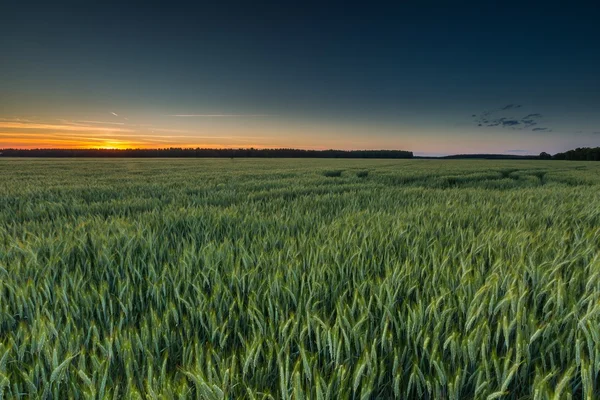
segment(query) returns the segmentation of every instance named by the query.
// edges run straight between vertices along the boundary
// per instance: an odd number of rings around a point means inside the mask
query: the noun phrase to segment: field
[[[93,398],[185,399],[365,399],[412,398],[435,399],[600,399],[600,163],[551,161],[345,160],[260,160],[242,159],[82,160],[0,159],[0,398],[84,399]]]

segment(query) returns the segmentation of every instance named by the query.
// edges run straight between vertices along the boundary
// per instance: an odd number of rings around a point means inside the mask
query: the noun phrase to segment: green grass
[[[333,160],[42,160],[0,159],[0,398],[173,398],[374,399],[378,398],[481,399],[599,399],[600,395],[600,164],[550,161]],[[326,176],[328,171],[345,171],[334,179]]]

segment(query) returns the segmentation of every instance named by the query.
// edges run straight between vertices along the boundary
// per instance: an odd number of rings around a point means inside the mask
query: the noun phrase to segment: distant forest
[[[352,158],[385,159],[430,158],[455,159],[524,159],[600,161],[600,147],[593,148],[580,148],[553,155],[543,152],[538,155],[475,154],[462,154],[443,157],[415,157],[411,151],[395,150],[354,150],[350,151],[338,150],[326,150],[276,149],[257,149],[253,148],[243,149],[170,148],[160,149],[29,149],[0,149],[0,157],[40,157],[63,158],[75,157],[110,158],[245,158]]]
[[[559,160],[572,160],[595,161],[600,161],[600,147],[590,148],[578,148],[562,153],[555,154],[552,158]]]
[[[379,158],[398,159],[413,158],[413,153],[409,151],[395,150],[355,150],[351,151],[335,150],[312,150],[290,149],[283,148],[279,149],[257,149],[253,148],[241,149],[170,148],[163,149],[32,149],[28,150],[16,149],[8,149],[0,150],[0,156],[5,157],[87,157],[110,158],[120,157],[133,158],[159,158],[166,157],[189,158],[364,158],[375,159]]]
[[[517,155],[495,154],[463,154],[446,156],[440,158],[449,159],[531,159],[554,160],[568,160],[591,161],[600,161],[600,147],[594,148],[579,148],[562,153],[558,153],[554,155],[543,152],[538,155]]]

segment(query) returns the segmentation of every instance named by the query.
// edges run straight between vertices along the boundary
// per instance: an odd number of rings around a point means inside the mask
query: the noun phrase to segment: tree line
[[[583,148],[578,148],[562,153],[558,153],[551,158],[559,160],[570,160],[593,161],[600,161],[600,147],[590,148],[587,147]]]
[[[138,158],[172,157],[183,158],[292,158],[377,158],[398,159],[413,158],[413,153],[409,151],[397,150],[353,150],[349,151],[341,150],[307,150],[286,148],[274,149],[257,149],[253,148],[229,149],[183,148],[166,148],[162,149],[6,149],[0,150],[0,156],[5,157],[86,157],[113,158],[117,157]]]
[[[462,154],[446,156],[440,158],[449,159],[514,159],[531,160],[535,159],[548,160],[568,160],[591,161],[600,161],[600,147],[593,148],[589,148],[578,148],[561,153],[557,153],[553,155],[546,152],[542,152],[538,155],[524,155],[502,154]]]
[[[307,150],[287,148],[271,149],[260,149],[252,148],[230,149],[184,148],[164,148],[162,149],[0,149],[0,157],[38,157],[61,158],[75,157],[106,158],[206,158],[352,158],[383,159],[399,159],[414,158],[413,152],[401,150]],[[543,152],[538,155],[477,154],[460,154],[440,157],[446,159],[526,159],[600,161],[600,147],[590,148],[586,147],[571,150],[553,155]],[[435,157],[416,157],[420,158],[437,158]]]

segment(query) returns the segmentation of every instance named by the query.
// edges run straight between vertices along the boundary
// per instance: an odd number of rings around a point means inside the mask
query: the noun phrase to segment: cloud
[[[526,125],[526,127],[529,127],[537,125],[537,122],[535,120],[529,119],[524,119],[523,118],[522,123]]]
[[[97,121],[87,120],[84,120],[80,121],[72,121],[75,123],[94,124],[98,124],[117,125],[124,125],[124,123],[120,122],[111,122]]]
[[[0,117],[0,146],[5,147],[28,148],[51,147],[76,148],[136,148],[141,147],[154,148],[158,146],[201,147],[264,147],[272,142],[273,137],[239,135],[224,133],[224,135],[208,135],[204,132],[192,130],[171,129],[140,124],[134,124],[88,120],[62,120],[56,119],[45,121],[37,120],[33,122],[15,118],[9,119]]]
[[[109,113],[117,117],[120,116],[118,114],[114,112],[111,112]]]
[[[125,125],[125,123],[117,122],[94,121],[92,120],[72,120],[59,119],[55,120],[57,121],[61,124],[65,124],[77,126],[89,126],[90,124],[95,125],[121,125],[119,126]]]
[[[530,113],[523,116],[519,116],[519,111],[515,111],[523,107],[521,104],[508,104],[496,109],[483,111],[479,114],[472,114],[472,118],[473,118],[478,127],[499,127],[513,130],[517,130],[550,131],[548,128],[533,128],[540,124],[543,115],[539,113]]]
[[[176,114],[172,115],[166,115],[169,117],[179,117],[188,118],[192,117],[209,118],[231,118],[254,117],[268,117],[271,115],[263,114]]]
[[[148,128],[153,132],[172,133],[194,133],[194,131],[178,129],[158,128],[150,127],[152,128]]]
[[[204,147],[262,147],[265,143],[262,137],[244,136],[208,136],[196,135],[192,136],[172,135],[132,134],[115,134],[88,132],[54,132],[50,131],[38,132],[31,131],[27,132],[20,131],[10,132],[4,132],[0,129],[0,143],[5,147],[34,148],[47,147],[82,148],[97,148],[101,147],[134,148],[142,147],[155,148],[159,146]]]
[[[600,135],[600,131],[595,131],[597,132],[593,132],[593,134]]]
[[[56,124],[42,123],[20,122],[6,122],[2,121],[0,124],[0,128],[7,129],[13,129],[42,130],[65,131],[71,131],[104,132],[132,132],[132,130],[118,127],[110,127],[92,126],[80,124]]]
[[[35,121],[30,119],[16,118],[0,118],[0,121],[18,122],[35,122]]]

